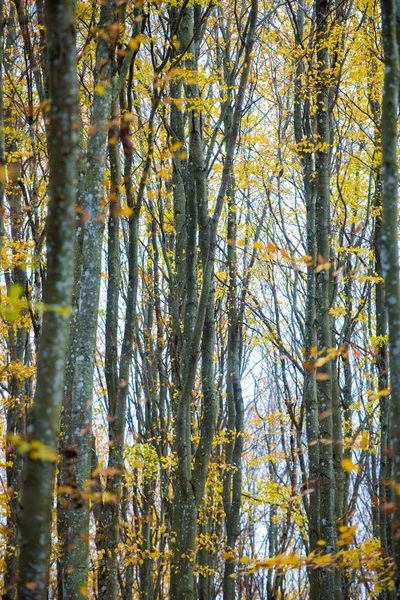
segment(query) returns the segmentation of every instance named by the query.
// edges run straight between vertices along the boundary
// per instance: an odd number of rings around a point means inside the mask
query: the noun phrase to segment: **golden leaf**
[[[105,89],[103,85],[99,83],[99,84],[96,85],[95,90],[95,91],[98,95],[103,96],[105,92]]]
[[[349,473],[355,472],[359,472],[361,470],[358,464],[353,463],[351,459],[347,458],[346,458],[342,460],[342,466],[344,470],[345,471]]]

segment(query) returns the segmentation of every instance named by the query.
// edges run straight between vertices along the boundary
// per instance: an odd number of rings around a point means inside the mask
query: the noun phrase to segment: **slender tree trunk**
[[[330,225],[331,221],[330,210],[330,124],[329,120],[328,55],[327,37],[328,31],[328,21],[331,4],[329,0],[316,0],[316,55],[318,78],[316,97],[317,110],[316,115],[316,123],[318,138],[318,148],[316,152],[316,203],[315,207],[317,264],[316,283],[316,327],[318,351],[325,357],[327,349],[332,347],[331,319],[329,314],[331,285],[330,276]],[[320,445],[319,454],[320,522],[320,536],[326,543],[326,553],[335,553],[335,509],[332,448],[333,440],[333,373],[331,361],[329,359],[317,371],[317,397],[318,401]],[[320,593],[334,598],[334,571],[330,568],[322,570],[320,580]]]
[[[50,560],[50,543],[56,455],[58,442],[60,416],[64,386],[64,376],[68,342],[73,276],[76,181],[77,138],[76,129],[78,98],[76,75],[75,4],[72,0],[65,0],[57,3],[46,1],[46,25],[48,44],[51,110],[49,136],[50,199],[47,223],[47,275],[44,288],[43,299],[48,308],[43,317],[43,325],[37,365],[37,381],[32,416],[27,429],[28,442],[40,442],[40,447],[29,450],[27,454],[21,513],[21,549],[18,594],[19,600],[46,600],[48,595],[48,575]]]
[[[26,425],[24,399],[24,387],[23,380],[14,373],[9,379],[9,392],[10,396],[7,408],[7,434],[6,465],[7,487],[9,494],[9,511],[7,519],[7,543],[5,557],[6,562],[5,587],[9,598],[15,598],[16,593],[19,549],[19,534],[18,530],[23,478],[23,456],[17,452],[17,441],[24,438]],[[21,195],[21,190],[17,180],[20,175],[20,162],[13,162],[10,168],[11,189],[8,197],[10,206],[11,228],[11,237],[16,246],[22,242],[23,236],[23,221]],[[26,354],[27,330],[23,327],[15,328],[12,322],[9,327],[8,344],[11,362],[19,361],[22,365]],[[24,293],[26,284],[26,273],[24,267],[20,264],[16,264],[12,270],[11,278],[6,274],[8,292],[22,297]]]
[[[81,600],[82,592],[87,587],[89,552],[89,503],[85,488],[91,477],[92,428],[92,405],[94,368],[101,271],[101,257],[104,228],[102,201],[103,197],[108,125],[111,114],[113,57],[116,42],[114,24],[117,19],[115,2],[111,0],[101,4],[98,28],[100,32],[97,45],[93,104],[91,118],[91,133],[89,137],[85,168],[85,175],[80,186],[78,201],[81,217],[77,232],[77,255],[75,273],[74,301],[75,305],[72,319],[69,352],[67,366],[61,447],[62,460],[59,481],[62,487],[70,492],[59,497],[58,529],[61,545],[61,553],[59,569],[59,599]]]
[[[378,493],[379,503],[377,509],[377,523],[381,545],[387,555],[391,556],[392,550],[391,546],[392,540],[390,519],[385,509],[391,500],[391,490],[388,484],[391,478],[392,465],[391,463],[389,431],[389,395],[384,395],[379,398],[380,408],[380,447]],[[375,333],[377,338],[376,359],[376,368],[378,380],[378,393],[388,390],[389,384],[389,360],[386,340],[388,329],[384,281],[378,280],[375,286]],[[383,274],[381,254],[382,216],[382,176],[380,167],[374,170],[374,208],[376,212],[373,234],[373,247],[375,258],[375,271],[378,278],[383,280]],[[380,102],[371,96],[369,102],[376,124],[381,121],[381,109]],[[376,148],[378,152],[381,145],[381,133],[377,128],[375,134]],[[381,593],[382,600],[388,599],[393,595],[388,590]],[[375,63],[372,70],[376,71]]]
[[[389,449],[391,453],[394,485],[400,485],[400,293],[398,235],[398,155],[397,146],[398,132],[397,127],[399,83],[400,71],[396,24],[396,13],[397,3],[393,0],[381,0],[382,18],[382,30],[385,70],[381,125],[382,147],[382,209],[381,252],[382,270],[385,283],[385,299],[388,317],[389,346],[390,388],[391,392],[389,410],[390,424]],[[394,494],[396,512],[393,517],[392,531],[393,556],[396,564],[395,581],[395,596],[400,596],[400,494]]]
[[[100,519],[97,525],[96,537],[99,539],[98,548],[102,550],[98,568],[98,597],[112,600],[117,598],[118,585],[117,566],[118,557],[116,553],[119,536],[119,498],[120,486],[115,485],[117,479],[119,483],[123,469],[123,457],[118,461],[112,460],[112,456],[122,440],[116,440],[114,434],[118,396],[120,385],[118,367],[118,326],[120,277],[121,273],[120,260],[119,222],[121,173],[118,144],[119,134],[119,115],[114,109],[112,117],[114,123],[109,130],[109,139],[108,148],[111,178],[110,200],[108,224],[108,239],[107,260],[108,270],[105,334],[105,375],[107,390],[109,432],[109,455],[108,466],[109,472],[106,478],[106,490],[109,494],[108,500],[101,504]],[[124,420],[125,413],[121,416]]]
[[[106,482],[106,491],[112,501],[102,505],[99,527],[102,538],[102,557],[99,564],[98,591],[99,599],[110,600],[116,598],[118,589],[117,553],[119,541],[120,507],[122,492],[122,478],[124,467],[123,453],[124,449],[126,412],[133,344],[136,321],[136,308],[138,281],[138,228],[140,209],[140,204],[134,205],[131,176],[132,162],[132,148],[128,142],[129,133],[122,135],[125,157],[125,186],[128,206],[132,212],[129,218],[128,268],[128,285],[126,305],[124,335],[118,364],[117,358],[118,350],[116,341],[118,322],[118,293],[120,273],[119,254],[118,202],[110,209],[109,228],[109,274],[112,278],[109,284],[106,328],[107,326],[107,376],[109,423],[109,441],[108,472]],[[121,177],[117,147],[114,142],[118,139],[118,127],[110,128],[110,135],[113,141],[110,146],[110,158],[112,177],[113,193],[117,196]],[[153,137],[150,132],[149,145]]]
[[[9,392],[10,396],[7,408],[7,443],[6,456],[7,464],[6,468],[7,486],[10,495],[9,500],[9,512],[7,520],[7,543],[5,555],[6,564],[5,583],[6,591],[9,597],[14,599],[17,591],[17,579],[19,552],[19,518],[23,477],[23,456],[17,452],[17,447],[12,436],[16,436],[17,440],[25,437],[26,431],[25,407],[23,400],[23,381],[15,374],[9,378]],[[22,191],[18,181],[21,176],[21,161],[17,158],[8,166],[8,178],[9,184],[7,198],[10,209],[11,238],[15,249],[23,242],[24,221],[22,207]],[[14,324],[10,323],[8,338],[8,345],[11,362],[17,361],[24,362],[27,339],[27,330],[23,327],[14,328]],[[26,271],[22,263],[15,258],[16,262],[11,272],[11,277],[6,273],[6,281],[9,294],[14,294],[19,298],[23,297],[26,289]],[[15,155],[17,151],[17,143],[13,140],[5,145],[8,154]],[[6,112],[5,122],[11,128],[15,120],[10,110]]]
[[[242,463],[244,420],[244,406],[241,379],[241,359],[242,325],[241,315],[238,307],[237,280],[236,233],[237,228],[233,184],[228,191],[228,265],[229,273],[228,314],[229,319],[228,332],[227,382],[228,432],[229,439],[226,450],[226,464],[227,472],[224,482],[224,503],[226,530],[226,540],[227,550],[234,555],[237,540],[240,534],[240,515],[242,488]],[[224,600],[235,599],[235,580],[232,576],[235,571],[236,562],[234,556],[225,561],[223,585],[223,594]]]
[[[387,333],[387,315],[385,303],[385,290],[383,282],[377,282],[375,289],[375,303],[376,335],[378,342],[376,360],[376,366],[378,381],[378,392],[385,393],[389,385],[389,367],[387,347],[385,340]],[[381,438],[380,449],[378,495],[380,505],[384,507],[390,500],[390,491],[388,482],[391,478],[391,457],[389,451],[390,444],[389,433],[389,397],[384,395],[380,397],[380,432]],[[379,212],[375,218],[374,237],[375,269],[378,277],[383,278],[381,255],[382,209],[381,200],[381,178],[380,173],[375,176],[375,205]],[[378,515],[379,531],[382,546],[390,556],[391,550],[390,520],[384,509],[380,508]]]
[[[306,69],[301,61],[297,61],[294,94],[294,132],[302,167],[303,186],[306,209],[306,220],[307,228],[306,249],[309,262],[307,270],[306,291],[304,357],[304,376],[303,395],[305,406],[306,434],[308,449],[308,487],[311,491],[306,505],[309,527],[309,538],[310,550],[314,552],[318,547],[316,543],[320,538],[319,528],[320,524],[319,448],[319,429],[316,379],[313,350],[317,345],[315,324],[316,312],[315,302],[316,290],[316,281],[315,266],[317,261],[316,242],[316,216],[315,209],[316,197],[315,182],[313,176],[315,166],[312,154],[303,151],[305,141],[311,140],[312,130],[310,111],[310,101],[304,95],[302,80]],[[295,28],[295,41],[298,48],[304,44],[304,0],[299,0],[297,15],[297,28]],[[310,581],[310,600],[318,600],[319,590],[319,571],[311,568],[308,573]]]
[[[4,29],[5,25],[4,10],[4,0],[0,0],[0,252],[2,251],[3,239],[5,231],[4,224],[4,200],[5,166],[5,150],[4,127],[4,101],[3,94],[4,72]]]

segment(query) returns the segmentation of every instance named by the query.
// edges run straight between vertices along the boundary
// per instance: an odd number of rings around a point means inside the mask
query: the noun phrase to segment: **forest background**
[[[0,379],[2,440],[0,509],[1,583],[4,599],[237,600],[398,598],[400,478],[400,315],[397,196],[397,126],[399,83],[398,26],[395,0],[247,0],[98,0],[0,0],[0,138],[1,262]]]

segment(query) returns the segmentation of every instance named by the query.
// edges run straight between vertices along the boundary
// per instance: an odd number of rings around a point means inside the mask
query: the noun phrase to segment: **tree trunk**
[[[396,0],[381,0],[382,18],[382,30],[385,70],[381,125],[382,149],[382,209],[381,252],[382,270],[385,283],[385,301],[388,315],[390,386],[391,391],[389,408],[390,424],[389,449],[391,454],[393,469],[393,482],[395,486],[400,485],[400,290],[398,244],[398,165],[397,143],[398,133],[397,129],[399,80],[400,75],[396,25]],[[396,566],[395,577],[395,592],[396,598],[400,593],[400,494],[394,493],[396,511],[393,517],[392,532],[393,555]]]
[[[76,181],[77,137],[76,130],[78,95],[76,79],[75,4],[72,0],[64,0],[56,4],[50,1],[46,2],[46,25],[48,44],[51,107],[49,137],[50,197],[47,225],[47,274],[43,296],[44,304],[49,308],[44,314],[40,347],[37,362],[37,385],[31,419],[27,428],[28,442],[33,445],[27,455],[21,512],[21,550],[18,595],[19,600],[47,600],[48,575],[50,560],[50,543],[56,455],[59,432],[59,423],[64,387],[65,364],[67,355],[73,276]]]
[[[61,553],[59,569],[59,599],[79,600],[87,586],[89,553],[89,503],[85,488],[91,477],[92,415],[93,382],[101,271],[101,257],[104,228],[103,201],[107,129],[111,114],[113,57],[116,40],[112,25],[116,19],[116,3],[110,0],[101,5],[98,29],[103,33],[107,31],[108,35],[99,35],[97,46],[93,104],[91,118],[91,133],[84,167],[85,173],[78,195],[78,204],[81,217],[77,232],[77,252],[75,274],[74,303],[66,379],[61,447],[62,460],[59,481],[60,485],[70,493],[59,495],[58,529],[61,545]]]

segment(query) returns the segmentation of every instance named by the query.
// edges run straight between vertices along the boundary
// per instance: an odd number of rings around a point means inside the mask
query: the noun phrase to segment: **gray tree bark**
[[[27,428],[28,441],[40,443],[39,449],[32,448],[27,454],[21,512],[21,548],[18,593],[19,600],[46,600],[48,593],[48,574],[50,559],[50,544],[55,468],[68,342],[73,279],[76,184],[77,136],[76,130],[78,99],[76,76],[75,6],[74,0],[65,0],[55,3],[49,0],[46,4],[46,25],[48,45],[51,110],[49,132],[49,162],[50,176],[49,195],[50,199],[47,221],[47,274],[42,298],[47,308],[44,314],[40,347],[37,362],[37,383],[31,418]]]
[[[392,477],[395,485],[400,484],[400,288],[398,238],[398,133],[397,125],[398,113],[399,78],[400,74],[396,16],[397,3],[393,0],[381,0],[382,30],[385,70],[381,124],[382,152],[382,209],[381,252],[382,270],[385,283],[385,300],[388,317],[390,384],[391,392],[389,410],[390,425],[389,448],[391,454],[393,469]],[[400,494],[394,494],[396,512],[393,517],[392,528],[393,557],[396,565],[395,578],[395,597],[400,595]]]
[[[101,257],[104,228],[104,211],[102,204],[104,193],[104,177],[106,162],[107,130],[111,112],[113,88],[114,49],[117,41],[113,24],[117,21],[118,11],[114,1],[101,3],[98,27],[100,32],[97,44],[93,103],[91,117],[92,134],[89,138],[87,153],[81,159],[84,173],[78,195],[78,204],[81,217],[77,229],[77,249],[74,290],[74,310],[72,318],[67,367],[61,445],[62,460],[59,481],[61,486],[69,488],[69,493],[59,495],[58,530],[61,546],[58,582],[59,599],[80,600],[82,596],[81,590],[87,587],[89,559],[89,502],[84,485],[91,477],[93,382],[101,270]]]

